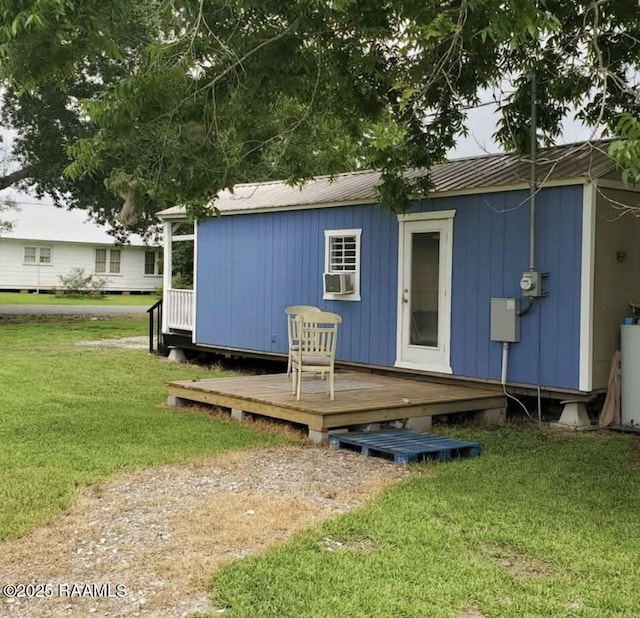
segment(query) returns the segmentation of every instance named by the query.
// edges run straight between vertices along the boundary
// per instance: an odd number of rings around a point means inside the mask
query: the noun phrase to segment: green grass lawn
[[[111,295],[107,294],[101,297],[73,297],[57,296],[54,294],[45,293],[37,294],[23,294],[15,292],[0,292],[0,305],[96,305],[151,306],[158,300],[158,296],[154,294],[148,295],[137,294],[135,295]]]
[[[300,535],[287,545],[259,556],[232,563],[215,576],[213,586],[216,605],[228,607],[225,616],[306,617],[346,616],[389,617],[445,617],[454,618],[572,616],[636,618],[640,613],[640,441],[636,436],[588,434],[554,435],[534,429],[506,429],[444,432],[481,441],[485,448],[482,457],[429,466],[435,476],[422,476],[390,489],[371,505]],[[346,551],[326,551],[321,540],[327,537],[344,543]]]
[[[145,335],[147,326],[145,319],[123,320],[59,320],[39,322],[26,320],[21,323],[0,323],[0,383],[3,389],[0,404],[0,540],[25,531],[57,514],[72,501],[79,487],[99,481],[121,470],[204,457],[232,449],[241,449],[283,443],[284,439],[261,433],[239,425],[218,421],[207,416],[161,407],[166,397],[166,381],[211,376],[211,371],[193,366],[172,364],[141,351],[77,348],[75,341],[111,337]]]
[[[482,442],[482,457],[419,467],[428,473],[391,488],[370,505],[299,534],[290,543],[259,556],[240,560],[223,568],[213,579],[214,600],[231,617],[421,617],[476,618],[561,616],[634,618],[640,615],[640,439],[636,436],[609,434],[554,434],[534,428],[504,428],[495,430],[445,428],[440,432]],[[122,470],[202,457],[228,450],[284,443],[284,439],[189,412],[162,408],[167,380],[213,375],[206,369],[169,363],[140,351],[77,348],[78,340],[146,334],[146,320],[79,319],[38,321],[25,319],[20,323],[1,323],[0,373],[3,395],[0,405],[0,540],[16,535],[56,515],[73,500],[79,488]],[[327,551],[323,538],[343,543],[344,551]]]

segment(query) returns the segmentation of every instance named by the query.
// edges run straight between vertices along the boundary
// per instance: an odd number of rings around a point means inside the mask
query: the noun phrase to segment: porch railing
[[[193,290],[171,289],[167,289],[164,296],[165,302],[164,310],[166,313],[167,325],[170,330],[174,330],[193,331]]]
[[[147,310],[149,317],[149,353],[163,355],[166,353],[166,349],[164,345],[162,329],[162,319],[163,299],[161,298]]]

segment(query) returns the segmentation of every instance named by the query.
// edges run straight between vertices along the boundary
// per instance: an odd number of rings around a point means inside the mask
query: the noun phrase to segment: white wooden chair
[[[298,339],[297,325],[295,319],[297,315],[306,312],[320,312],[319,307],[304,305],[295,305],[284,308],[287,320],[288,346],[288,354],[287,377],[291,372],[291,365],[292,353],[298,346]]]
[[[301,395],[302,373],[329,373],[328,385],[330,400],[334,401],[334,367],[338,330],[338,326],[342,320],[340,316],[331,312],[313,311],[298,314],[295,319],[297,330],[299,336],[297,348],[293,352],[291,358],[292,380],[292,393],[296,393],[296,399],[300,401]]]

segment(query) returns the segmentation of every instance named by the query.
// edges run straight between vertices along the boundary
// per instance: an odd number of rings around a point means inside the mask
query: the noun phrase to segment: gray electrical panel
[[[492,341],[507,342],[515,343],[520,341],[520,318],[518,314],[519,308],[519,301],[515,298],[491,298],[491,331],[490,335]]]

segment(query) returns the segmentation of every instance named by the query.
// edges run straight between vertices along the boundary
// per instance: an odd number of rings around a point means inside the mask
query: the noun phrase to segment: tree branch
[[[35,172],[35,167],[31,166],[26,167],[15,171],[6,175],[0,176],[0,190],[5,189],[22,180],[33,177]]]

